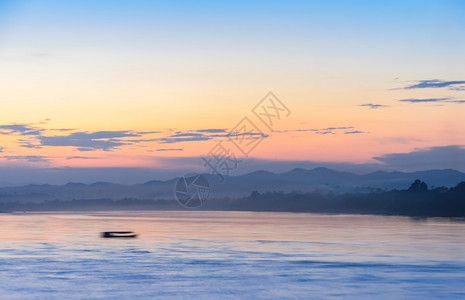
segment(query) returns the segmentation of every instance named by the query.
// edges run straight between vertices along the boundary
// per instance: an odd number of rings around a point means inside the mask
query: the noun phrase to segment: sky
[[[287,168],[320,165],[361,172],[375,169],[408,171],[435,168],[452,168],[465,171],[465,37],[465,2],[459,1],[146,1],[23,1],[4,0],[0,2],[0,181],[7,181],[11,170],[53,170],[117,168],[156,170],[161,177],[185,171],[214,170],[206,162],[225,158],[237,163],[225,170],[216,163],[217,171],[242,173],[256,169],[283,171]],[[98,173],[102,180],[113,177],[109,171]],[[29,180],[48,180],[39,176]]]

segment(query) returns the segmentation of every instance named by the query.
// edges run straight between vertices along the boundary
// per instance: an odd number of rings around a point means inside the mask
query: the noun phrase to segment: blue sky
[[[6,104],[0,112],[2,163],[10,167],[16,163],[36,167],[162,167],[168,161],[191,160],[207,153],[218,137],[172,139],[176,133],[190,134],[215,129],[227,130],[235,126],[270,89],[292,110],[292,116],[281,123],[253,153],[252,159],[263,161],[300,161],[333,164],[378,164],[379,158],[439,149],[461,149],[465,136],[463,132],[465,107],[465,37],[465,1],[91,1],[19,1],[0,2],[0,83]],[[351,133],[324,131],[315,129],[352,127]],[[39,132],[35,135],[8,129],[13,125]],[[123,131],[137,136],[115,136]],[[166,139],[177,144],[166,148]],[[442,166],[451,166],[454,162],[448,161]],[[104,131],[105,137],[95,138]]]

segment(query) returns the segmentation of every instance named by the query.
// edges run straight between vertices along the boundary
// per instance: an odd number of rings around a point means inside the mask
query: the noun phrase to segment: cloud
[[[19,134],[23,136],[40,136],[44,130],[44,129],[33,127],[31,125],[27,124],[11,124],[9,125],[0,125],[0,130],[2,130],[4,134],[5,133],[10,134],[15,133]]]
[[[99,150],[112,151],[121,147],[148,142],[157,142],[160,144],[169,144],[185,142],[194,142],[207,141],[217,139],[228,139],[230,134],[228,130],[223,128],[213,128],[179,131],[173,131],[172,129],[160,131],[141,131],[139,132],[130,130],[114,131],[78,131],[68,128],[49,128],[37,127],[34,125],[41,125],[49,123],[50,119],[46,119],[37,123],[27,124],[10,124],[0,125],[0,134],[18,134],[25,137],[17,140],[18,144],[23,148],[38,149],[45,147],[73,147],[82,152]],[[240,133],[251,138],[259,138],[268,137],[268,135],[258,132]],[[158,134],[162,137],[151,138],[146,135]]]
[[[371,109],[376,109],[390,107],[389,105],[374,104],[368,103],[370,104],[362,104],[359,106],[366,107],[367,107]]]
[[[367,132],[362,131],[358,130],[354,130],[352,131],[347,131],[343,133],[346,134],[358,134],[369,133]]]
[[[175,138],[180,137],[189,137],[196,138],[205,136],[207,136],[201,133],[183,132],[178,132],[170,136],[171,137]]]
[[[229,132],[225,129],[199,129],[195,130],[177,131],[173,133],[171,130],[167,132],[157,131],[137,132],[128,130],[126,131],[107,131],[85,132],[74,132],[66,135],[48,136],[43,135],[38,137],[39,145],[31,143],[27,144],[27,141],[23,141],[23,147],[57,146],[70,146],[75,147],[81,152],[98,150],[111,151],[123,146],[147,142],[157,142],[161,144],[169,144],[185,142],[195,142],[206,141],[216,139],[228,139]],[[245,133],[242,135],[248,135],[252,138],[269,136],[261,133]],[[144,138],[147,134],[155,134],[164,133],[168,136],[153,138]]]
[[[278,133],[299,132],[312,132],[316,134],[324,135],[333,134],[350,134],[365,133],[369,133],[364,131],[358,130],[356,130],[354,126],[340,126],[338,127],[317,128],[307,129],[299,129],[289,130],[273,131]]]
[[[65,132],[77,130],[73,128],[50,128],[46,130],[51,131],[56,131]]]
[[[396,168],[401,170],[410,169],[443,169],[447,168],[456,169],[465,169],[465,146],[461,145],[452,145],[448,146],[441,146],[419,149],[415,149],[414,151],[406,153],[398,153],[386,154],[372,158],[392,168]]]
[[[170,137],[158,139],[159,142],[163,144],[167,144],[185,142],[191,142],[206,141],[212,139],[211,137],[205,136],[198,136],[194,137]]]
[[[2,157],[8,160],[21,160],[29,162],[38,163],[40,163],[49,162],[49,158],[45,156],[38,156],[31,155],[27,156],[4,156]]]
[[[45,146],[52,147],[74,147],[81,152],[98,150],[111,151],[127,145],[132,145],[147,142],[157,142],[161,144],[167,144],[185,142],[193,142],[206,141],[219,138],[228,139],[228,130],[215,128],[206,129],[190,130],[173,132],[172,130],[158,131],[148,131],[138,132],[129,130],[117,131],[97,131],[93,132],[83,131],[72,132],[76,129],[60,128],[48,129],[35,127],[30,124],[7,124],[5,125],[0,125],[0,134],[10,134],[14,133],[26,137],[18,140],[20,146],[26,148],[39,149]],[[164,137],[152,138],[143,138],[151,134],[164,134]],[[266,136],[260,133],[246,133],[253,137],[260,135],[261,137]],[[47,119],[36,124],[46,124],[49,120]],[[59,135],[53,134],[59,132]]]
[[[418,103],[432,103],[436,102],[443,103],[449,103],[464,104],[465,102],[465,100],[458,100],[451,98],[427,98],[419,99],[415,98],[411,98],[409,99],[402,99],[397,101],[401,102]]]
[[[169,144],[191,142],[195,142],[215,140],[228,140],[231,134],[227,129],[221,128],[212,128],[178,131],[174,131],[171,129],[160,131],[134,131],[130,130],[110,131],[75,131],[75,129],[63,128],[54,128],[52,129],[32,126],[31,124],[7,124],[5,125],[0,125],[0,134],[18,134],[24,138],[16,139],[20,147],[32,149],[40,149],[46,147],[73,147],[80,152],[101,151],[113,151],[125,146],[147,143]],[[247,136],[248,139],[259,139],[269,137],[269,135],[258,132],[245,132],[243,133],[236,133],[235,136]],[[36,124],[45,124],[51,120],[47,119]],[[152,134],[156,134],[159,136],[151,137]],[[171,151],[182,151],[180,150],[168,150]]]
[[[78,156],[69,156],[65,158],[68,160],[79,159],[83,159],[87,160],[92,159],[100,159],[100,157],[94,157]]]
[[[44,148],[39,144],[35,144],[28,140],[27,140],[22,139],[18,140],[19,145],[24,148],[37,149],[39,149]]]
[[[288,171],[294,168],[302,168],[309,169],[322,166],[333,169],[343,171],[353,172],[361,174],[383,170],[384,171],[406,171],[410,172],[433,169],[453,169],[465,172],[465,145],[461,146],[442,146],[419,149],[404,153],[389,153],[377,156],[370,162],[358,164],[358,163],[343,162],[295,160],[272,160],[253,158],[244,158],[237,170],[232,175],[242,174],[259,170],[265,170],[275,172],[283,172]],[[203,172],[201,160],[197,157],[163,157],[158,160],[168,166],[188,166],[197,172]]]
[[[140,135],[155,134],[162,133],[162,131],[144,131],[142,132],[138,132],[136,133]]]
[[[153,150],[158,152],[171,151],[183,151],[183,149],[181,148],[170,148],[172,149],[166,148],[168,149],[159,149]]]
[[[458,91],[465,91],[465,86],[459,86],[455,87],[449,87],[449,90]]]
[[[352,126],[348,126],[346,127],[329,127],[322,130],[343,130],[355,128]]]
[[[136,138],[147,134],[160,133],[162,131],[135,132],[130,130],[120,131],[99,131],[89,132],[85,131],[81,132],[72,132],[76,129],[64,128],[45,128],[32,125],[43,125],[49,122],[49,118],[36,123],[28,124],[8,124],[0,125],[0,134],[18,134],[26,138],[17,140],[22,147],[29,148],[40,148],[43,146],[73,146],[83,148],[108,150],[122,145],[136,143],[138,139],[130,140],[124,140],[128,138]],[[50,134],[56,131],[63,133],[68,133],[63,135],[58,135]]]
[[[449,100],[451,98],[426,98],[422,99],[410,98],[408,99],[402,99],[397,101],[402,102],[419,103],[434,102],[445,102]]]
[[[167,144],[185,142],[192,142],[205,141],[217,139],[227,139],[230,137],[230,133],[225,129],[202,129],[200,130],[178,131],[171,135],[163,138],[154,139],[163,144]],[[249,136],[250,139],[263,138],[269,137],[269,135],[258,132],[246,132],[244,133],[235,133],[234,136]]]
[[[355,127],[351,126],[347,126],[343,127],[330,127],[317,129],[313,128],[309,129],[297,129],[293,130],[275,131],[276,132],[312,132],[319,133],[337,130],[345,130],[352,129]]]
[[[69,136],[74,138],[75,139],[110,139],[128,137],[136,137],[141,136],[141,135],[132,131],[98,131],[94,132],[76,132],[69,135]]]
[[[391,144],[395,143],[400,144],[409,144],[415,142],[424,142],[424,140],[412,137],[407,137],[409,138],[403,137],[386,137],[377,139],[381,144]]]
[[[54,136],[42,136],[38,137],[41,146],[69,146],[76,147],[80,151],[85,151],[100,150],[109,151],[124,145],[132,144],[134,142],[127,142],[120,139],[122,138],[140,136],[139,134],[128,131],[99,131],[95,132],[75,132],[68,135]]]
[[[196,130],[196,132],[205,133],[227,133],[227,129],[203,129],[199,130]]]
[[[31,140],[25,140],[23,139],[18,141],[22,147],[29,148],[41,148],[45,146],[58,147],[76,147],[77,150],[82,151],[91,151],[98,150],[111,151],[121,146],[133,144],[144,141],[134,140],[125,140],[125,138],[137,137],[141,137],[143,134],[132,131],[106,131],[84,132],[74,132],[63,135],[52,135],[48,136],[43,134],[44,129],[40,129],[40,134],[36,136]]]
[[[46,124],[50,122],[52,120],[50,118],[46,118],[46,119],[40,121],[36,124]]]
[[[449,89],[456,90],[458,89],[461,90],[463,89],[462,85],[465,85],[465,81],[446,81],[437,79],[434,79],[430,80],[417,80],[415,84],[411,85],[401,88],[402,89],[407,89],[405,90],[413,89],[434,88],[441,88],[448,87]]]

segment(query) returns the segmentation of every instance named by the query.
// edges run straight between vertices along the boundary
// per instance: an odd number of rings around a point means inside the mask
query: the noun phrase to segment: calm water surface
[[[197,299],[241,298],[248,299],[274,298],[285,299],[305,298],[309,299],[330,298],[361,299],[465,298],[465,222],[442,219],[415,220],[403,217],[241,212],[132,212],[0,214],[0,298],[5,299],[97,299],[101,298],[122,299],[146,298]],[[130,230],[141,235],[135,239],[101,239],[98,233],[113,230]]]

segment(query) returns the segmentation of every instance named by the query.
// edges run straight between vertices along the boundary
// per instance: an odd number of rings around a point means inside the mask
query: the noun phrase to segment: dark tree
[[[414,183],[412,183],[408,190],[410,191],[419,192],[423,192],[428,191],[428,187],[426,183],[418,179],[416,179]]]
[[[261,196],[261,194],[257,191],[255,190],[251,193],[250,198],[257,198]]]

